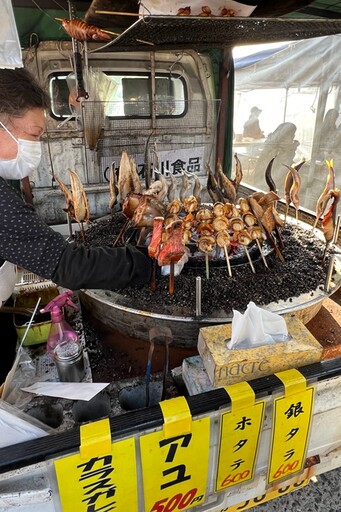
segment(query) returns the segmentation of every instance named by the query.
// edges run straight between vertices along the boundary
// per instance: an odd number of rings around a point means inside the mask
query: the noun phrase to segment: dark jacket
[[[151,259],[132,245],[118,248],[103,247],[90,249],[66,241],[62,235],[51,228],[36,214],[33,207],[25,203],[15,189],[0,177],[0,264],[6,260],[15,264],[46,279],[50,279],[60,286],[73,290],[84,288],[118,289],[130,285],[142,285],[148,283],[151,277],[152,265]]]

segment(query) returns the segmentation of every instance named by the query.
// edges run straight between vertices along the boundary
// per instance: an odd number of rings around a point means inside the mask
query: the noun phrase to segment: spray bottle
[[[44,313],[51,312],[51,326],[47,342],[47,350],[56,364],[60,381],[67,382],[80,382],[84,376],[84,365],[83,352],[79,341],[79,337],[75,330],[66,322],[62,309],[65,305],[78,310],[79,308],[73,303],[71,298],[73,293],[70,289],[49,302],[41,312]]]
[[[41,312],[42,313],[51,312],[51,326],[47,342],[47,350],[53,358],[53,353],[56,345],[63,341],[78,341],[79,339],[78,335],[66,321],[62,309],[65,305],[71,307],[76,310],[79,308],[73,303],[71,298],[74,293],[70,290],[69,290],[59,295],[47,304]]]

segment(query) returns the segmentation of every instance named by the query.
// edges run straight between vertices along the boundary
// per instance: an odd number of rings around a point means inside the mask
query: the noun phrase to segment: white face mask
[[[18,150],[16,158],[8,160],[0,159],[0,176],[5,179],[10,180],[22,179],[28,176],[32,171],[36,170],[40,162],[42,153],[41,142],[37,141],[30,141],[22,139],[16,139],[0,120],[0,124],[7,132],[18,144]]]

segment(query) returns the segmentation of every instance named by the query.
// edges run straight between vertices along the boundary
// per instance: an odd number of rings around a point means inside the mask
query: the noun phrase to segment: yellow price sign
[[[291,376],[295,376],[292,370],[277,375],[284,382],[286,390],[285,396],[277,398],[274,401],[272,438],[270,460],[268,474],[268,481],[269,483],[289,477],[293,474],[303,470],[305,462],[313,408],[315,387],[306,387],[306,382],[303,376],[300,374],[301,379],[298,378],[297,383],[290,381]],[[286,373],[290,375],[287,381]],[[296,369],[295,372],[299,373]]]
[[[182,419],[174,429],[166,429],[141,436],[140,444],[145,508],[145,512],[170,512],[183,511],[195,506],[204,504],[205,498],[208,470],[210,435],[210,417],[205,417],[186,424]]]
[[[216,484],[216,491],[242,483],[252,479],[254,475],[255,464],[258,450],[264,415],[264,401],[255,402],[255,397],[253,389],[245,382],[226,387],[225,389],[231,398],[232,410],[222,415],[221,422],[221,431]]]
[[[127,512],[127,495],[129,499],[129,512],[138,512],[135,442],[134,438],[118,441],[112,444],[109,437],[109,443],[101,443],[101,427],[106,425],[98,422],[88,425],[92,427],[99,425],[98,437],[99,441],[99,446],[94,439],[88,438],[89,444],[81,444],[80,453],[54,460],[54,465],[57,478],[59,494],[63,512],[92,512],[96,510],[103,512],[114,510],[118,512]]]

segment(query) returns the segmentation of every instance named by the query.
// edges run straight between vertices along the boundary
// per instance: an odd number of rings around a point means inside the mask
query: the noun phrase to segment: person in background
[[[337,109],[332,108],[327,111],[321,124],[320,141],[319,145],[321,154],[319,155],[321,160],[328,159],[332,157],[333,153],[339,146],[338,128],[337,127],[336,122],[339,116],[339,113]]]
[[[45,113],[49,110],[50,101],[48,96],[26,69],[0,69],[0,306],[10,299],[16,282],[16,267],[19,266],[43,278],[51,280],[58,285],[73,290],[84,288],[118,289],[130,285],[144,285],[150,281],[152,270],[152,260],[132,245],[117,248],[103,247],[90,249],[65,240],[63,236],[47,225],[36,213],[32,205],[25,203],[20,193],[5,180],[20,180],[26,177],[37,168],[40,162],[42,149],[40,140],[45,128]],[[8,359],[14,359],[16,336],[15,340],[3,339],[7,348],[11,353]],[[0,363],[0,385],[9,370]],[[0,325],[4,325],[6,315],[0,313]],[[8,325],[2,329],[2,339],[5,329],[12,330]],[[8,335],[15,336],[13,330]]]
[[[253,175],[253,184],[257,187],[263,190],[268,190],[265,178],[265,171],[271,159],[275,157],[272,167],[271,175],[275,183],[280,194],[282,194],[286,175],[288,170],[285,165],[290,166],[293,164],[299,142],[295,139],[295,135],[297,128],[295,124],[290,122],[283,122],[273,132],[269,134],[267,138],[264,142],[263,148],[259,156]]]
[[[243,137],[255,139],[260,139],[264,138],[264,134],[260,127],[259,120],[259,116],[262,110],[255,106],[250,109],[250,115],[248,119],[245,123],[243,129]]]

